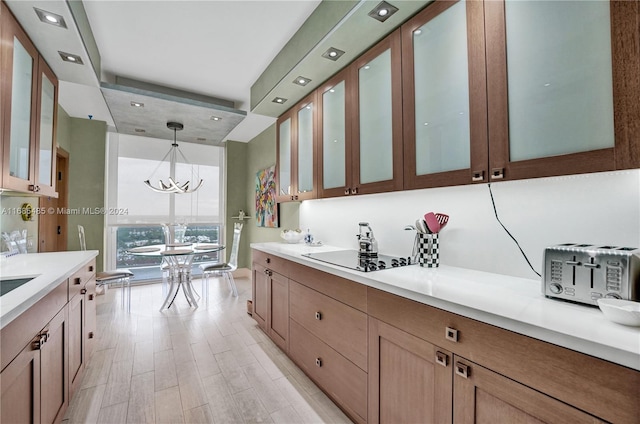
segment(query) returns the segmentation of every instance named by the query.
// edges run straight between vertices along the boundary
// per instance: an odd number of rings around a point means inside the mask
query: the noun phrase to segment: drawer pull
[[[455,368],[455,373],[460,376],[466,379],[470,376],[470,369],[471,368],[466,365],[459,362],[457,362]]]
[[[458,342],[458,330],[454,329],[450,327],[446,327],[445,335],[446,339],[454,342]]]
[[[94,332],[89,332],[88,334],[88,338],[91,339],[95,338],[94,337]]]
[[[317,320],[321,320],[322,318],[322,316],[321,311],[320,313],[319,311],[315,313],[315,319]]]
[[[272,271],[268,269],[265,269],[264,273],[268,276],[272,276]]]
[[[94,296],[93,294],[89,294],[88,300],[90,301],[94,300]]]
[[[436,359],[435,359],[438,364],[443,366],[446,367],[448,366],[448,362],[449,356],[446,354],[442,352],[436,351],[436,356],[435,354]]]
[[[80,285],[81,283],[81,278],[77,277],[75,278],[74,279],[74,285]]]
[[[315,362],[317,367],[321,367],[322,366],[322,362],[321,358],[316,358]]]
[[[88,268],[89,272],[93,272],[94,270],[93,264],[92,266],[91,264]]]
[[[270,258],[266,258],[265,261],[268,265],[271,261],[271,259]]]
[[[83,295],[87,293],[87,290],[85,289],[81,289],[80,294],[81,294]]]

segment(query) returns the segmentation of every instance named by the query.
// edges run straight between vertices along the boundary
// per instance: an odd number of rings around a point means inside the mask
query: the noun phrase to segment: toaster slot
[[[565,264],[571,267],[571,283],[574,287],[576,284],[576,267],[580,266],[581,264],[578,260],[577,262],[577,257],[574,255],[571,260],[566,260]]]
[[[596,269],[600,268],[600,265],[595,263],[595,259],[594,257],[590,257],[588,263],[584,263],[584,267],[588,268],[590,272],[590,288],[592,289],[594,288],[595,272]]]

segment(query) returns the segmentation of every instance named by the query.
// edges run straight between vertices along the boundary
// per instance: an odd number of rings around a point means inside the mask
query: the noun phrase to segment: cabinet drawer
[[[310,267],[291,262],[289,269],[289,275],[290,279],[294,280],[308,287],[323,293],[337,300],[364,312],[367,312],[367,289],[365,285],[354,282]]]
[[[323,388],[328,395],[346,412],[357,422],[366,422],[367,412],[367,374],[297,323],[291,319],[290,324],[290,356],[310,378]]]
[[[72,299],[75,295],[79,293],[80,291],[96,272],[95,258],[84,265],[69,278],[69,291],[68,300]]]
[[[252,262],[259,264],[273,271],[285,276],[289,276],[289,270],[288,272],[290,261],[286,260],[276,256],[257,250],[252,250]]]
[[[289,285],[290,307],[290,317],[363,370],[367,371],[367,315],[336,300],[291,280]]]

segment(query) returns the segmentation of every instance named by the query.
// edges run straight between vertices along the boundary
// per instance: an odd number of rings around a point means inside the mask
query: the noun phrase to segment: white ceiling
[[[318,5],[320,0],[274,1],[270,0],[200,1],[130,1],[84,0],[83,4],[101,57],[102,81],[111,82],[118,76],[235,102],[235,108],[247,111],[247,116],[225,139],[248,142],[274,122],[275,118],[249,113],[250,88],[272,60]],[[79,83],[63,76],[61,80],[59,102],[68,114],[74,117],[86,118],[90,115],[114,125],[96,83]],[[41,26],[52,27],[35,21],[32,6],[66,15],[63,1],[42,1],[26,2],[8,0],[9,5],[32,38],[40,50],[60,50],[54,38],[44,33],[39,37],[35,33],[43,31]],[[63,30],[54,27],[54,33],[64,34]]]

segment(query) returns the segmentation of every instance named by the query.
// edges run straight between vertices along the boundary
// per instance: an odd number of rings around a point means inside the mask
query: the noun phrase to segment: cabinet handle
[[[446,327],[445,333],[445,337],[446,339],[454,342],[458,342],[459,337],[458,334],[458,330],[454,329],[450,327]]]
[[[87,290],[85,289],[81,289],[80,294],[81,294],[83,295],[87,293]]]
[[[350,188],[346,188],[344,192],[345,195],[349,195],[350,193]]]
[[[94,332],[89,332],[88,334],[88,338],[91,339],[95,338],[94,337]]]
[[[40,191],[40,187],[37,185],[29,185],[29,190],[33,192],[38,192]]]
[[[315,319],[317,320],[321,320],[322,318],[322,316],[321,311],[320,313],[319,311],[315,313]]]
[[[476,182],[483,181],[484,179],[484,171],[474,171],[472,175],[472,182]]]
[[[351,189],[351,194],[358,194],[358,188],[356,187]]]
[[[41,344],[43,344],[47,342],[50,336],[50,334],[49,330],[46,330],[41,333],[40,334]]]
[[[322,362],[321,358],[316,358],[315,362],[317,367],[321,367],[322,366]]]
[[[31,344],[33,350],[40,350],[42,346],[45,343],[44,336],[41,334],[37,336],[37,338],[32,342],[32,346]]]
[[[265,269],[264,273],[268,276],[272,276],[272,271],[268,269]]]
[[[470,376],[470,367],[462,363],[458,362],[457,361],[455,368],[455,373],[460,376],[466,379]]]
[[[504,168],[493,168],[491,172],[491,179],[503,179],[504,177]]]
[[[94,296],[93,294],[89,294],[88,300],[90,301],[94,300]]]
[[[271,261],[271,259],[270,258],[266,258],[265,261],[268,265]]]
[[[74,285],[80,285],[81,283],[81,278],[77,277],[78,278],[74,278]]]
[[[93,272],[94,271],[94,267],[92,265],[88,267],[89,272]]]
[[[448,362],[449,356],[446,354],[442,352],[438,351],[436,351],[435,357],[436,363],[445,367],[449,366],[448,365]]]

